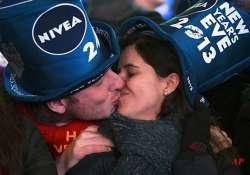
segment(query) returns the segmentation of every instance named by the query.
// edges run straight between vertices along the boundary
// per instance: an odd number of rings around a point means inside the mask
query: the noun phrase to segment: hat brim
[[[100,42],[103,47],[101,48],[105,55],[108,55],[104,62],[100,63],[97,67],[91,74],[89,77],[84,77],[74,82],[69,85],[59,89],[51,90],[49,94],[44,95],[38,94],[33,93],[22,87],[21,83],[18,80],[17,75],[10,71],[9,65],[4,69],[3,76],[4,84],[5,88],[11,96],[18,100],[22,101],[39,102],[43,102],[48,101],[62,97],[66,94],[86,84],[85,88],[93,84],[97,80],[119,59],[120,51],[115,32],[113,30],[110,26],[105,23],[95,21],[91,21],[92,26],[96,31],[96,33]],[[102,31],[109,35],[107,38]]]

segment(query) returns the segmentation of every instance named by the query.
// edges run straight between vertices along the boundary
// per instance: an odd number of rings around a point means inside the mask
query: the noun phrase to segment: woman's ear
[[[66,100],[62,98],[63,99],[54,100],[47,102],[46,103],[47,107],[52,111],[56,113],[61,114],[65,113],[66,109],[67,105],[66,107],[67,104]]]
[[[175,91],[178,86],[180,82],[180,77],[179,75],[175,73],[172,73],[170,74],[166,77],[164,78],[165,86],[164,91],[164,95],[166,96],[170,94]]]

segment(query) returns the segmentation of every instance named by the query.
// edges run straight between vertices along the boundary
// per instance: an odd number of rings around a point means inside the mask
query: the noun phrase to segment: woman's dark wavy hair
[[[130,45],[134,45],[136,50],[146,63],[152,66],[153,68],[160,77],[167,77],[169,74],[174,73],[178,74],[181,79],[181,69],[178,55],[173,45],[168,41],[156,38],[148,34],[139,33],[135,33],[125,39],[120,39],[120,44],[122,51],[126,47]],[[162,105],[159,117],[164,117],[174,113],[180,113],[184,114],[190,111],[190,108],[186,99],[182,82],[181,80],[180,83],[175,91],[168,95],[165,99]]]
[[[9,175],[15,175],[20,174],[21,171],[22,173],[23,163],[23,143],[24,145],[23,139],[25,136],[25,131],[22,116],[17,115],[16,108],[16,104],[15,106],[14,100],[11,99],[5,91],[2,84],[2,80],[1,79],[0,88],[0,96],[1,94],[0,103],[0,174]]]

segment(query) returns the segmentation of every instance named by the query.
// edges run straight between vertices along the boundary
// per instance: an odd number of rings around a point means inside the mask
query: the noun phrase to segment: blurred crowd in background
[[[84,2],[91,18],[100,19],[108,22],[116,26],[125,18],[129,16],[136,15],[143,15],[143,13],[155,11],[159,13],[163,18],[165,20],[167,20],[174,16],[174,15],[179,13],[185,9],[189,7],[196,2],[198,1],[194,0],[162,0],[104,0],[88,0]]]

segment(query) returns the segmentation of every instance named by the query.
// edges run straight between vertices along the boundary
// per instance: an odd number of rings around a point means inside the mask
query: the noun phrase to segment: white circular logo
[[[63,55],[71,52],[77,48],[81,43],[85,35],[87,27],[87,22],[85,13],[79,7],[72,4],[64,3],[55,6],[49,9],[40,15],[36,20],[33,26],[32,31],[32,36],[36,46],[46,53],[54,55]]]

